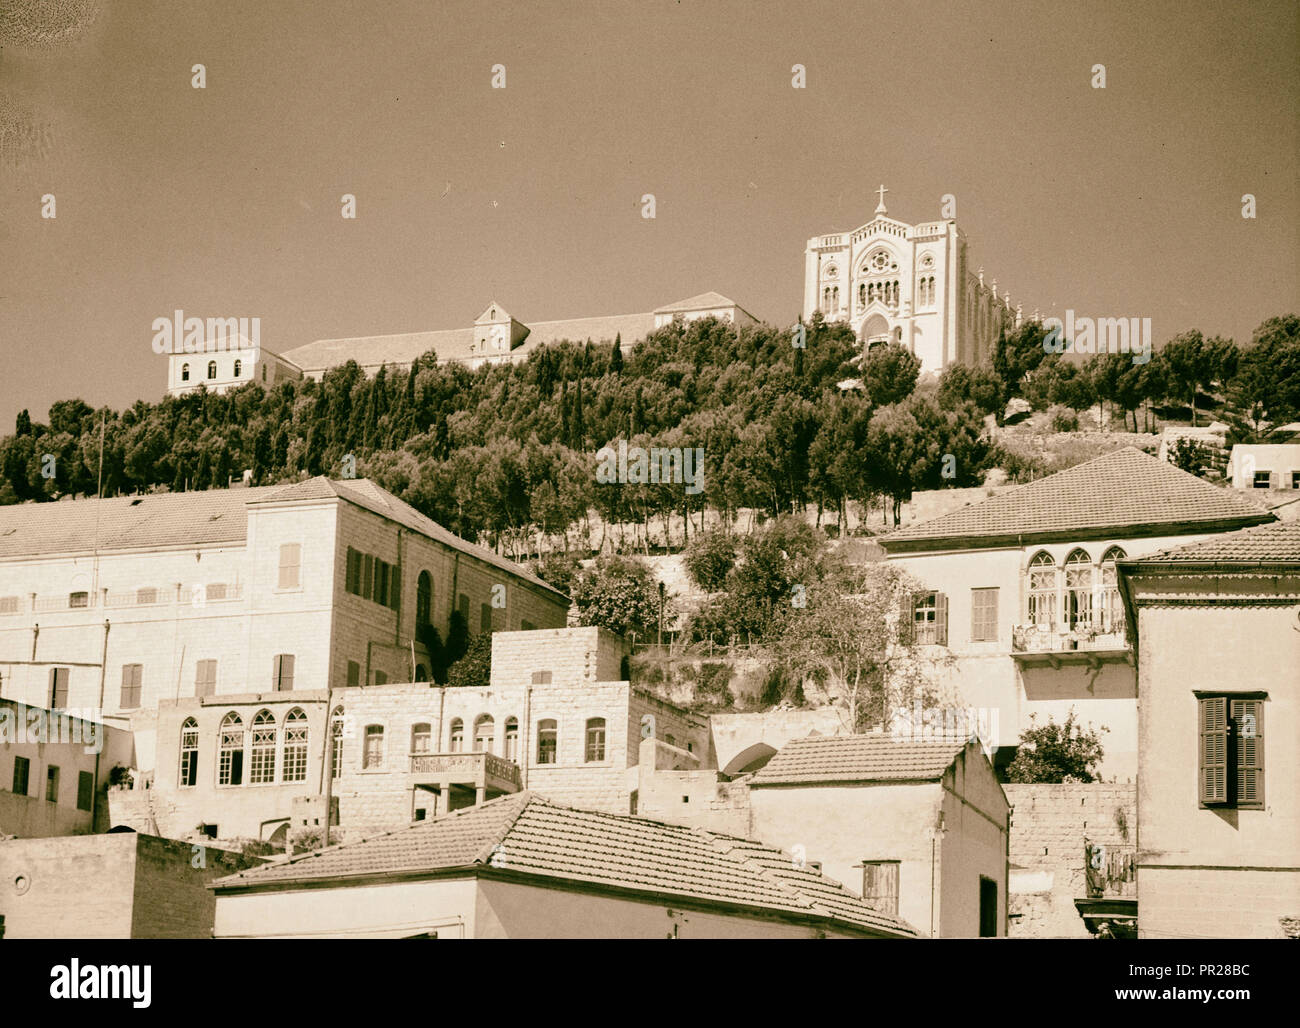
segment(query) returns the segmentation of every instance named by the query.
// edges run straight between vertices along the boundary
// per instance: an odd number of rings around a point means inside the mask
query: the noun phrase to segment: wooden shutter
[[[1199,800],[1202,805],[1227,803],[1227,701],[1225,697],[1207,697],[1199,699],[1199,729],[1200,741]]]
[[[935,640],[938,645],[948,646],[948,599],[946,594],[935,593],[936,611],[936,631]]]
[[[903,645],[913,645],[915,638],[915,608],[917,593],[905,593],[901,600],[899,620],[899,642]]]
[[[1264,806],[1264,766],[1263,701],[1258,699],[1231,699],[1230,704],[1231,729],[1235,752],[1234,768],[1236,777],[1236,801],[1239,806]]]
[[[899,885],[899,861],[881,861],[879,862],[863,862],[863,900],[876,911],[897,916],[898,911]]]

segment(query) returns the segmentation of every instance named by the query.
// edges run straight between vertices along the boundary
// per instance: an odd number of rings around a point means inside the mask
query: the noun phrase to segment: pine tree
[[[611,373],[617,375],[621,373],[624,364],[621,346],[621,333],[616,333],[614,344],[609,366]]]

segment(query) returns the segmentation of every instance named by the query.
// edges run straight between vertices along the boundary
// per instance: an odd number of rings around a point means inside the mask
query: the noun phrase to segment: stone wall
[[[1136,842],[1136,786],[1132,784],[1096,783],[1088,784],[1003,785],[1013,809],[1010,839],[1010,937],[1090,937],[1075,907],[1074,899],[1087,897],[1084,839],[1107,848],[1108,853],[1134,849]],[[1130,884],[1129,895],[1137,895]]]

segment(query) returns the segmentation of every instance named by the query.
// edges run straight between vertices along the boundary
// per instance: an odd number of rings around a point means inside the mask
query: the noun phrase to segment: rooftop
[[[1193,564],[1300,564],[1300,521],[1288,521],[1263,525],[1215,537],[1196,543],[1168,549],[1125,563],[1136,565]]]
[[[836,736],[811,736],[788,741],[750,781],[750,786],[809,783],[916,781],[938,781],[964,749],[964,742],[920,741],[882,734]]]
[[[857,929],[898,936],[914,936],[916,930],[896,917],[877,912],[838,883],[796,863],[790,855],[755,841],[633,817],[578,809],[554,803],[531,792],[521,792],[358,842],[343,844],[217,879],[211,887],[221,890],[402,874],[463,870],[469,873],[502,873],[653,894],[670,900],[725,904],[830,921]]]
[[[255,504],[286,503],[341,498],[392,520],[432,540],[478,558],[559,596],[563,594],[530,572],[489,549],[459,537],[368,479],[331,480],[321,475],[297,483],[248,488],[233,488],[121,497],[0,505],[0,558],[91,552],[97,541],[98,551],[128,550],[243,543],[247,537],[248,507]]]
[[[886,551],[905,551],[1033,540],[1050,536],[1081,538],[1088,534],[1117,536],[1162,530],[1194,532],[1197,526],[1243,527],[1274,520],[1274,516],[1258,504],[1179,469],[1133,447],[1124,447],[980,502],[878,539]]]

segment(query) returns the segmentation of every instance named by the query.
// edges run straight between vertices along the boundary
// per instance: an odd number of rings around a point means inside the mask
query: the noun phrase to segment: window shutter
[[[881,862],[865,862],[863,866],[863,899],[870,906],[880,912],[896,916],[898,912],[899,886],[899,861],[883,861]]]
[[[948,646],[948,599],[946,594],[936,593],[936,641],[938,645]]]
[[[1227,701],[1225,697],[1207,697],[1199,700],[1200,755],[1199,796],[1201,805],[1227,803]]]
[[[1232,699],[1230,703],[1231,722],[1236,752],[1235,768],[1236,780],[1236,802],[1243,805],[1264,805],[1264,761],[1263,702],[1255,699],[1245,700]]]
[[[915,638],[915,606],[917,594],[913,593],[904,593],[900,604],[899,625],[899,642],[903,645],[913,645]]]

